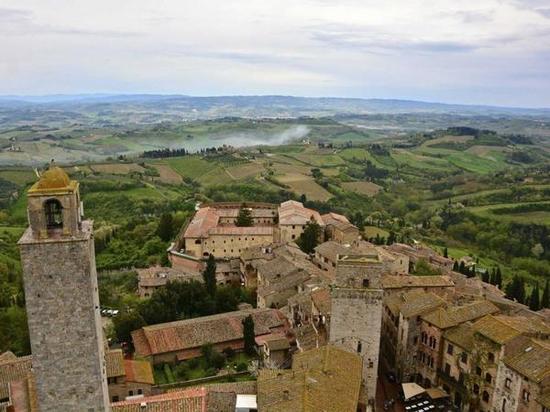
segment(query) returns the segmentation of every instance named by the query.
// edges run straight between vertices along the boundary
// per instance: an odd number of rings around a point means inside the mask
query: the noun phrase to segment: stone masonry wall
[[[330,333],[330,342],[341,346],[350,351],[358,353],[363,357],[363,384],[367,391],[368,401],[373,402],[376,392],[377,374],[379,359],[379,352],[382,312],[382,291],[371,289],[357,289],[335,288],[331,291],[332,307]]]
[[[106,376],[95,263],[95,256],[91,222],[83,222],[83,230],[77,237],[36,241],[27,229],[20,242],[29,329],[33,359],[33,367],[40,411],[89,412],[110,411]]]

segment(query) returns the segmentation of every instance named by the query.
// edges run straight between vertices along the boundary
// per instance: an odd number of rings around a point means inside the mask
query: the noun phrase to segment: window
[[[505,383],[505,387],[508,389],[512,388],[511,387],[511,382],[512,382],[510,378],[506,378]]]
[[[48,229],[63,228],[62,211],[62,207],[60,202],[56,199],[50,199],[45,202],[44,206],[46,218],[46,224]]]
[[[468,360],[468,356],[467,353],[463,352],[461,355],[461,362],[465,364],[466,364]]]
[[[491,383],[492,381],[492,375],[490,373],[486,373],[485,377],[485,381],[488,383]]]
[[[448,344],[447,349],[447,354],[452,355],[453,355],[453,352],[454,348],[452,344]]]
[[[480,367],[476,367],[476,373],[479,377],[480,376],[482,375],[482,371]]]
[[[133,390],[131,390],[127,393],[129,393],[129,396],[133,396],[134,394]]]
[[[361,353],[362,351],[362,343],[360,342],[358,342],[357,347],[357,353]]]
[[[504,412],[506,411],[506,400],[505,397],[502,401],[502,406],[501,411]]]
[[[143,394],[143,390],[142,389],[138,389],[137,392],[139,395]]]
[[[418,337],[416,335],[413,339],[413,345],[417,345],[418,341]]]
[[[489,402],[489,393],[487,391],[483,391],[482,398],[483,402]]]
[[[450,371],[451,369],[450,364],[446,363],[445,366],[445,374],[449,376],[450,375]]]
[[[113,404],[114,402],[118,402],[119,401],[119,397],[117,396],[113,396],[112,399]]]
[[[524,402],[529,402],[530,398],[530,393],[526,390],[524,389],[522,393],[522,398]]]
[[[474,383],[473,389],[473,393],[477,395],[479,394],[480,389],[479,385],[475,384]]]
[[[489,352],[488,355],[488,361],[492,363],[494,363],[495,359],[495,355],[493,353]]]
[[[368,288],[369,286],[369,279],[363,279],[362,283],[363,287]]]

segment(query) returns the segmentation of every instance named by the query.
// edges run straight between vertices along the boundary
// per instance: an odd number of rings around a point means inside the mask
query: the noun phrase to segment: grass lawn
[[[166,161],[170,167],[182,176],[186,177],[186,176],[194,179],[198,178],[202,176],[211,170],[215,165],[197,156],[186,156],[182,157],[176,158],[171,158]]]
[[[377,236],[377,234],[381,237],[386,238],[389,236],[389,232],[381,228],[374,226],[365,226],[364,231],[363,230],[364,235],[367,239],[372,238]]]
[[[369,196],[375,196],[382,188],[378,185],[372,182],[362,181],[357,182],[346,182],[341,184],[344,189],[361,194]]]

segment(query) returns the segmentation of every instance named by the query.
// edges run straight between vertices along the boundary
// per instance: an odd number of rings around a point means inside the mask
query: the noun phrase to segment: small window
[[[138,389],[137,391],[138,395],[139,395],[143,394],[143,390],[142,389]]]
[[[118,402],[119,400],[119,396],[113,396],[112,399],[113,404],[114,402]]]
[[[485,381],[488,383],[492,383],[492,375],[490,373],[486,373],[485,377]]]
[[[450,376],[450,372],[451,368],[450,364],[446,363],[445,366],[445,374],[448,376]]]
[[[462,351],[461,358],[461,362],[465,364],[466,364],[468,360],[468,356],[467,353],[463,352]]]
[[[482,398],[483,402],[489,402],[489,397],[490,397],[488,392],[487,391],[483,391]]]
[[[482,371],[480,367],[476,367],[476,375],[480,376],[482,375]]]
[[[45,202],[44,207],[45,211],[47,228],[50,229],[61,228],[63,227],[62,210],[62,206],[59,200],[55,199],[50,199]]]
[[[477,395],[478,395],[480,391],[480,389],[479,385],[475,384],[474,383],[473,389],[473,393]]]
[[[511,382],[512,382],[510,378],[506,378],[505,383],[505,387],[508,389],[512,388],[511,387]]]
[[[369,286],[369,279],[363,279],[362,283],[363,287],[368,288]]]
[[[127,393],[129,393],[129,396],[133,396],[134,394],[133,390],[131,390]]]
[[[447,349],[447,354],[452,355],[453,355],[453,352],[454,348],[452,344],[448,344]]]
[[[493,353],[489,352],[488,355],[488,361],[492,363],[494,363],[495,359],[495,355]]]
[[[362,343],[360,342],[358,342],[357,347],[357,353],[362,353]]]
[[[524,389],[522,393],[522,398],[524,402],[529,402],[530,398],[530,393],[526,390]]]

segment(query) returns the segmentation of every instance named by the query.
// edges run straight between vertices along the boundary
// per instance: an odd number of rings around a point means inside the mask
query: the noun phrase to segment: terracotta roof
[[[292,200],[281,203],[278,209],[279,223],[281,225],[304,225],[313,220],[321,226],[326,226],[320,214],[316,211],[311,209],[305,208],[302,203]]]
[[[207,391],[203,388],[198,389],[191,389],[169,392],[164,394],[151,396],[118,402],[110,404],[112,412],[207,412]]]
[[[439,308],[427,314],[422,316],[423,320],[441,329],[449,328],[460,324],[464,322],[475,320],[489,314],[497,313],[499,310],[495,305],[485,299],[461,306],[455,306],[448,308]]]
[[[454,282],[447,276],[416,276],[412,275],[402,276],[386,275],[382,276],[381,283],[383,289],[397,289],[411,287],[411,288],[418,287],[450,287],[454,286]]]
[[[546,324],[533,318],[528,318],[521,316],[506,316],[502,315],[494,316],[489,315],[482,318],[475,322],[474,327],[478,333],[499,344],[505,344],[516,337],[522,335],[533,336],[548,335],[550,331]]]
[[[155,383],[154,380],[153,371],[151,365],[148,361],[130,360],[124,360],[124,369],[126,376],[126,380],[130,382],[144,383],[152,385]]]
[[[504,357],[503,362],[509,367],[525,377],[533,381],[538,383],[550,375],[550,345],[548,342],[538,341],[530,339],[511,354]]]
[[[26,379],[28,376],[28,374],[31,370],[32,356],[26,356],[22,357],[17,357],[16,359],[6,360],[0,363],[0,385],[12,382]]]
[[[266,284],[262,282],[258,285],[257,290],[258,297],[259,296],[265,297],[271,294],[291,289],[295,290],[299,286],[303,285],[306,281],[310,279],[311,275],[299,268],[294,268],[291,272],[285,273],[279,277],[274,277],[270,279],[269,284]]]
[[[413,290],[406,292],[393,294],[384,299],[384,303],[394,315],[401,313],[406,318],[418,316],[435,309],[436,308],[445,305],[445,301],[440,297],[431,292],[426,292],[422,290]]]
[[[290,345],[288,339],[285,337],[279,337],[275,336],[265,340],[265,342],[264,342],[271,351],[284,350],[289,349]]]
[[[257,383],[254,379],[249,381],[230,382],[220,383],[207,383],[195,386],[188,387],[189,389],[194,388],[203,388],[210,392],[232,392],[238,394],[257,394]],[[181,388],[175,388],[173,389],[168,389],[168,392],[181,391]]]
[[[467,351],[471,351],[474,347],[474,337],[475,329],[470,323],[464,323],[457,326],[453,327],[449,329],[444,332],[444,338],[454,344],[458,346]]]
[[[275,279],[283,277],[297,270],[298,269],[295,262],[286,257],[282,256],[278,256],[273,259],[257,266],[257,270],[259,275],[261,275],[264,280],[265,281],[269,282]]]
[[[184,237],[189,238],[194,238],[207,237],[209,230],[214,228],[218,225],[219,217],[215,209],[209,207],[205,207],[199,209],[195,214],[185,230]]]
[[[326,314],[331,314],[331,301],[330,290],[327,288],[317,288],[311,292],[311,298],[313,303],[319,312]]]
[[[285,322],[281,313],[274,309],[250,309],[237,311],[208,316],[149,326],[144,327],[131,333],[136,351],[139,356],[146,356],[177,351],[199,347],[206,343],[219,343],[242,339],[243,335],[242,320],[249,315],[253,316],[256,335],[264,335],[278,332],[286,326]]]
[[[106,365],[106,372],[108,377],[112,377],[123,376],[125,375],[125,371],[123,353],[121,349],[114,349],[106,351],[105,355]]]
[[[329,345],[297,354],[293,358],[292,370],[260,370],[258,378],[258,410],[266,412],[285,412],[289,411],[312,412],[356,412],[361,387],[362,367],[362,361],[360,356]]]
[[[547,408],[550,408],[550,391],[547,390],[547,391],[541,394],[536,400],[539,404]]]
[[[332,212],[327,213],[321,216],[325,224],[333,223],[337,222],[344,223],[350,223],[346,216]]]
[[[342,256],[353,255],[373,255],[379,256],[379,254],[375,247],[371,244],[367,242],[359,242],[352,245],[344,245],[340,243],[333,241],[329,241],[322,243],[315,248],[316,252],[334,262],[336,261],[338,255]]]

